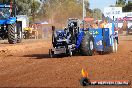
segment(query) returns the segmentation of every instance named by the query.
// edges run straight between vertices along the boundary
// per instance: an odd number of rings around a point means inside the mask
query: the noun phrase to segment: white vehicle
[[[17,21],[20,25],[22,30],[22,33],[24,33],[24,28],[28,27],[29,25],[29,18],[25,15],[17,15]]]

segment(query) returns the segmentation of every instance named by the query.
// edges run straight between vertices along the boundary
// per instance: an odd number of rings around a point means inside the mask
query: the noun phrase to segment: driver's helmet
[[[56,34],[56,36],[60,39],[65,39],[66,38],[66,34],[64,30],[60,30],[56,31],[57,36]]]

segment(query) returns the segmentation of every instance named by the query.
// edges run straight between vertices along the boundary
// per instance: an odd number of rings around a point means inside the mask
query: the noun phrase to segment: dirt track
[[[0,44],[0,73],[0,87],[81,87],[79,83],[79,79],[81,78],[81,69],[83,68],[87,71],[89,72],[89,78],[93,80],[128,80],[132,81],[132,36],[124,37],[126,36],[121,36],[120,39],[119,50],[116,54],[114,53],[103,55],[95,55],[91,57],[87,56],[75,56],[71,57],[55,58],[51,59],[48,55],[48,50],[51,46],[50,41],[40,40],[34,42],[28,43],[30,42],[25,42],[21,44],[14,45],[4,44]],[[93,86],[87,88],[132,88],[132,85],[128,86]]]

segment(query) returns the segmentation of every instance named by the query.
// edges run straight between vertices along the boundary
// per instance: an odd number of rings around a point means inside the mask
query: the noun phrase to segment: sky
[[[102,8],[107,7],[111,5],[114,5],[116,2],[116,0],[89,0],[90,4],[90,9],[98,8],[101,9],[102,13],[104,9]]]

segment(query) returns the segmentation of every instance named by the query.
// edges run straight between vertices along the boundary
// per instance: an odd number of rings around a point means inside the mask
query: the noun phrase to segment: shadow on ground
[[[1,40],[0,44],[10,44],[7,42],[2,42]]]
[[[65,55],[55,55],[51,58],[49,54],[33,54],[31,55],[25,55],[22,57],[35,57],[32,59],[49,59],[56,58],[60,58],[69,57]]]
[[[24,55],[23,57],[35,57],[36,60],[37,59],[45,59],[43,58],[48,59],[50,58],[49,54],[33,54],[31,55]],[[33,58],[33,59],[34,59],[34,58]]]
[[[30,59],[50,59],[57,58],[62,59],[60,58],[70,57],[70,56],[63,54],[59,55],[55,55],[51,58],[49,54],[33,54],[29,55],[25,55],[22,57],[33,57]],[[111,53],[107,52],[104,52],[106,53],[94,53],[93,56],[96,55],[107,55]],[[77,56],[81,56],[82,57],[86,55],[75,54],[77,55],[73,55],[72,57]],[[89,57],[90,57],[90,56],[89,55]]]

